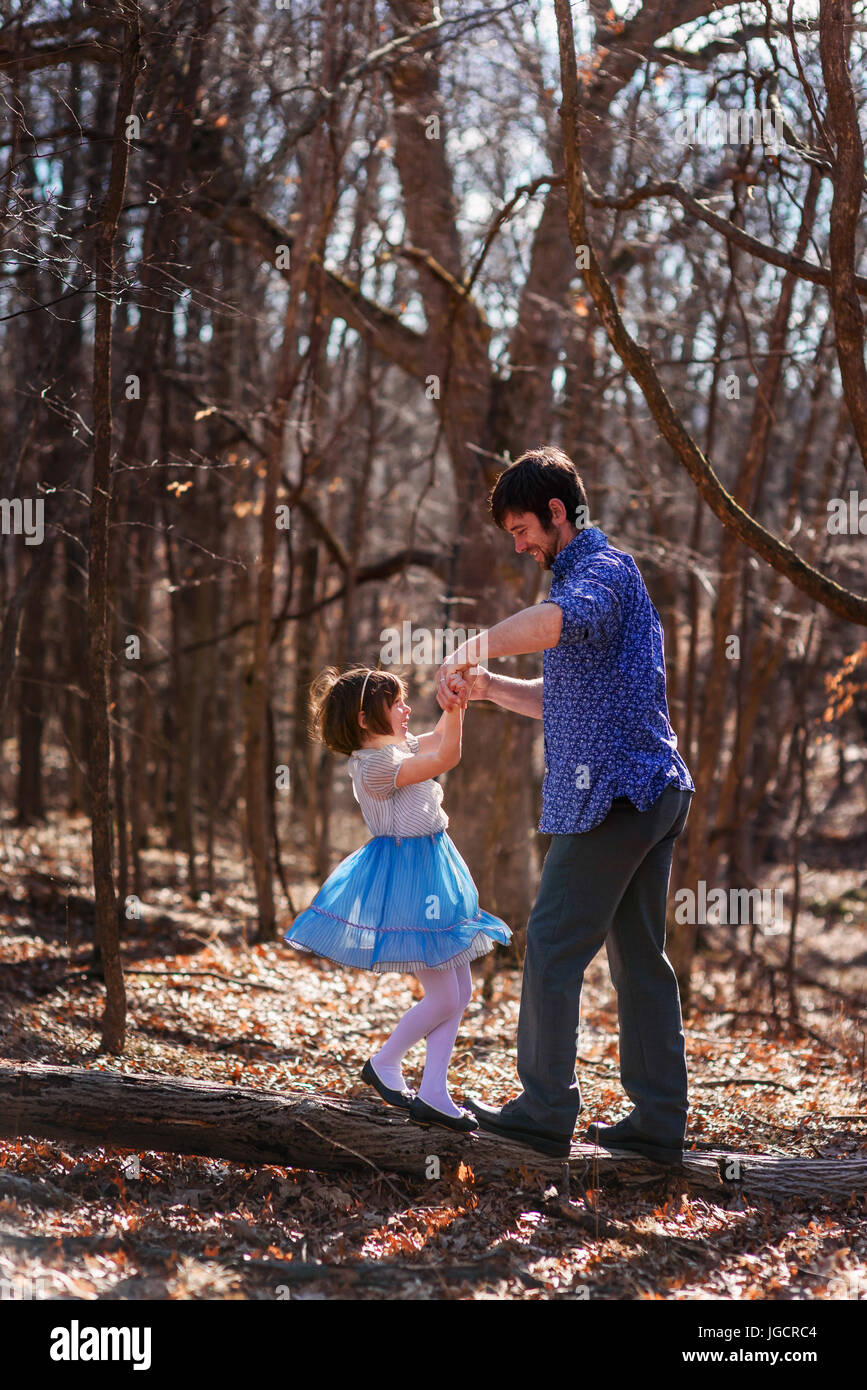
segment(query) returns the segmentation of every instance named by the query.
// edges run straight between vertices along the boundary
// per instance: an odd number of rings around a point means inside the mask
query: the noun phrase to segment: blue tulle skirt
[[[477,891],[467,865],[444,829],[434,834],[409,837],[375,836],[339,864],[325,882],[309,907],[298,915],[283,940],[300,951],[312,952],[339,963],[379,973],[451,969],[489,952],[496,941],[507,945],[512,933],[504,921],[480,908]]]

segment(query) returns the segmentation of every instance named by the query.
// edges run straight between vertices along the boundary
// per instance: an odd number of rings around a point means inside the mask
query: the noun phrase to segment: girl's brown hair
[[[341,674],[335,667],[327,667],[312,683],[310,694],[310,734],[333,752],[348,755],[363,745],[362,740],[369,734],[393,734],[388,711],[398,697],[406,698],[406,686],[403,680],[389,671],[375,670],[362,666],[353,668]],[[365,715],[365,727],[359,723],[358,716],[361,709]],[[363,707],[360,701],[364,689]],[[365,687],[365,677],[369,676]]]

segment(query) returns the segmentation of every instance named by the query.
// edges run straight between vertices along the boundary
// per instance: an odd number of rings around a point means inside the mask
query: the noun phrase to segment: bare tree
[[[102,1026],[101,1047],[112,1052],[123,1051],[126,1022],[126,1001],[121,963],[111,839],[110,749],[108,702],[108,592],[112,449],[112,414],[111,389],[113,296],[115,289],[114,249],[126,182],[129,153],[127,121],[133,111],[140,45],[140,18],[137,0],[122,0],[124,40],[113,127],[113,144],[107,190],[96,219],[93,252],[93,269],[96,306],[93,365],[93,460],[88,581],[88,656],[90,719],[88,774],[92,823],[92,854],[95,901],[95,937],[106,988],[106,1004]]]

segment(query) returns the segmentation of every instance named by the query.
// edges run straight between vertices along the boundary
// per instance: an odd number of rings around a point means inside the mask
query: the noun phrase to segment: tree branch
[[[353,582],[356,586],[390,577],[410,566],[427,568],[446,584],[450,576],[451,554],[412,548],[406,548],[357,569]],[[306,608],[283,614],[275,620],[274,627],[278,628],[287,622],[306,619],[336,602],[346,593],[346,583]],[[255,619],[243,619],[224,630],[211,634],[208,638],[186,644],[176,649],[183,654],[197,651],[228,639],[253,625]],[[148,672],[168,663],[173,658],[169,655],[139,665],[142,672]]]
[[[577,256],[578,248],[586,248],[588,264],[581,273],[611,343],[641,389],[659,429],[698,490],[722,523],[798,588],[842,618],[867,626],[867,598],[849,591],[811,567],[748,514],[726,490],[679,417],[661,383],[650,353],[632,338],[623,321],[609,283],[602,270],[589,236],[586,217],[579,117],[579,88],[569,0],[555,0],[560,54],[563,101],[561,111],[567,178],[569,229]]]
[[[320,277],[325,306],[336,316],[342,318],[387,359],[422,382],[432,369],[427,336],[403,324],[396,313],[367,298],[357,284],[339,273],[326,267],[319,255],[314,253],[312,259],[314,272]],[[281,247],[288,247],[290,262],[295,243],[295,234],[254,204],[248,193],[237,195],[237,178],[223,155],[223,163],[192,203],[192,210],[257,252],[289,282],[291,277],[290,264],[278,264],[278,252]],[[231,192],[224,201],[221,196],[228,182]]]
[[[786,270],[802,278],[830,289],[832,285],[832,272],[827,267],[820,266],[764,243],[713,210],[705,203],[694,197],[679,183],[672,180],[648,183],[621,198],[604,197],[592,189],[585,174],[584,184],[590,206],[622,211],[628,210],[653,197],[673,197],[688,212],[723,235],[730,242],[757,258]],[[854,284],[859,294],[867,294],[867,276],[854,276]]]
[[[864,316],[857,296],[855,268],[856,240],[864,183],[864,149],[858,122],[858,113],[850,80],[848,60],[852,28],[852,0],[825,0],[820,9],[820,54],[827,99],[827,119],[836,148],[833,176],[833,198],[830,214],[829,256],[831,264],[831,304],[834,316],[835,340],[843,391],[863,463],[867,469],[867,368],[864,361]]]

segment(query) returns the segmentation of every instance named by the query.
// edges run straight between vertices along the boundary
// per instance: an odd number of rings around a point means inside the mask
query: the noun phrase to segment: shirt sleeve
[[[583,575],[567,583],[557,595],[546,598],[541,602],[554,603],[562,610],[562,623],[560,643],[569,644],[585,642],[592,646],[603,646],[614,640],[620,628],[622,620],[622,606],[617,592],[610,584],[589,575]]]
[[[395,781],[398,769],[406,754],[401,751],[397,745],[385,745],[362,760],[359,776],[360,784],[369,795],[377,799],[387,799],[395,793]]]

